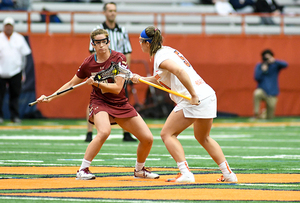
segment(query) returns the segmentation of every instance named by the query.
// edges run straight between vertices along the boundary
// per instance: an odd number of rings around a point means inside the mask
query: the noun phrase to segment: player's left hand
[[[139,78],[141,78],[141,76],[137,74],[133,74],[133,78],[132,76],[131,81],[134,83],[139,83]]]

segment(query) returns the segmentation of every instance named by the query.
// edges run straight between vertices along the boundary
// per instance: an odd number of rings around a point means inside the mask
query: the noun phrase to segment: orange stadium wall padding
[[[256,85],[253,77],[255,65],[261,60],[260,52],[264,49],[269,48],[274,51],[276,59],[286,60],[290,64],[288,68],[282,71],[279,77],[280,92],[276,112],[277,116],[300,116],[300,61],[299,56],[300,36],[214,36],[186,35],[164,35],[164,45],[178,49],[189,61],[204,80],[213,87],[216,92],[218,100],[218,111],[243,116],[252,116],[253,112],[253,102],[252,95]],[[35,64],[36,86],[36,95],[39,96],[43,94],[50,95],[73,77],[81,63],[88,56],[89,34],[75,35],[40,35],[30,35],[30,40]],[[87,106],[89,102],[90,86],[85,85],[79,87],[63,97],[57,98],[49,103],[38,104],[38,108],[46,118],[85,118]],[[131,71],[143,75],[149,73],[144,64],[148,65],[152,74],[153,60],[150,60],[149,55],[142,52],[138,39],[139,35],[131,34],[130,39],[133,47]],[[144,103],[146,93],[148,86],[144,84],[135,85],[139,103]],[[130,103],[135,104],[136,100],[131,93],[130,98]]]

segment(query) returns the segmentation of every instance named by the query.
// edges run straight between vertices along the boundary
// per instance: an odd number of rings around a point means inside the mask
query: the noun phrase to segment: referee
[[[103,11],[106,18],[106,21],[99,25],[95,28],[93,29],[104,29],[108,31],[110,38],[110,49],[119,52],[123,53],[126,56],[128,67],[130,67],[132,49],[128,34],[125,28],[118,25],[115,20],[116,18],[117,12],[117,8],[116,3],[112,2],[108,2],[110,3],[105,3],[103,7]],[[90,142],[92,139],[93,125],[88,122],[87,123],[87,127],[86,142]],[[123,130],[123,141],[136,141],[136,139],[132,138],[131,134],[130,133]],[[93,48],[91,43],[90,42],[89,49],[90,53],[94,53],[95,50]],[[87,121],[88,119],[89,110],[87,107]],[[126,92],[127,98],[128,96],[127,87],[125,90]]]

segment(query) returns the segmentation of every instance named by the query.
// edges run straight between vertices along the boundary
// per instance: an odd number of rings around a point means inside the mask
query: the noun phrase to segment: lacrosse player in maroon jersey
[[[161,131],[161,137],[167,149],[176,162],[181,173],[175,178],[166,180],[169,182],[195,182],[194,174],[189,169],[183,148],[177,137],[180,133],[193,124],[194,128],[194,135],[197,141],[202,145],[212,158],[219,166],[223,174],[217,181],[228,182],[237,182],[237,177],[231,170],[219,144],[209,136],[213,121],[216,116],[217,108],[215,91],[200,77],[186,58],[177,50],[166,46],[162,46],[162,36],[160,30],[152,26],[149,26],[141,32],[140,41],[142,51],[149,54],[154,60],[154,74],[150,77],[141,77],[146,81],[161,85],[191,98],[190,100],[184,99],[178,96],[170,94],[171,99],[177,104],[168,117]],[[133,83],[138,83],[140,76],[135,74],[132,79]]]
[[[127,68],[127,62],[124,54],[109,49],[109,36],[107,31],[103,29],[96,29],[91,34],[91,41],[96,53],[91,55],[84,60],[74,77],[55,92],[62,91],[80,83],[87,77],[87,84],[92,85],[92,91],[90,96],[89,117],[89,122],[93,123],[97,131],[97,135],[90,143],[87,148],[80,168],[77,173],[76,178],[78,180],[88,180],[95,179],[95,175],[90,172],[89,168],[93,159],[98,153],[111,132],[111,124],[116,123],[125,130],[131,133],[140,141],[137,150],[137,158],[134,173],[134,177],[139,178],[144,178],[155,179],[160,178],[158,174],[152,173],[144,167],[146,159],[150,152],[153,141],[153,136],[150,130],[142,118],[128,101],[128,99],[125,95],[124,85],[125,83],[125,76],[121,74],[116,75],[113,79],[107,79],[107,81],[101,82],[94,81],[94,76],[99,72],[107,69],[111,66],[112,62],[119,64],[123,68]],[[48,102],[55,98],[45,99],[46,95],[43,95],[36,100],[39,102]]]

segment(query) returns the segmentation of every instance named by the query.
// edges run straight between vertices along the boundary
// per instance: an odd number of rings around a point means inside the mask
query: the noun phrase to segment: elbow
[[[185,73],[186,73],[184,69],[181,68],[179,69],[174,73],[177,77],[183,75]]]

